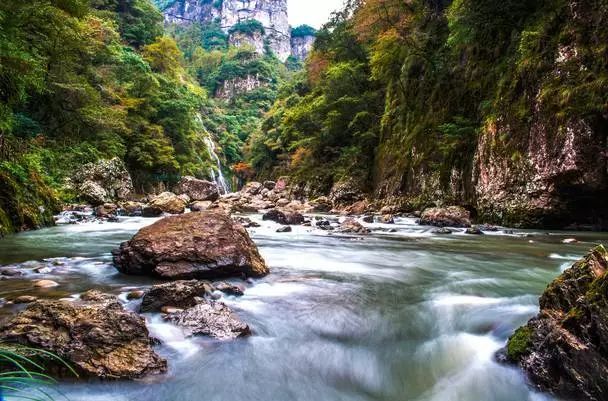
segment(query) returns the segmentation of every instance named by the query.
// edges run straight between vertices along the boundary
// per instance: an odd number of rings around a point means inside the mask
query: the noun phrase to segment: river
[[[335,236],[306,227],[295,227],[292,233],[275,233],[278,226],[253,215],[263,226],[249,230],[271,270],[271,275],[247,285],[246,296],[223,298],[255,332],[251,338],[229,342],[218,342],[203,338],[186,339],[177,328],[162,322],[159,316],[146,315],[151,333],[163,342],[156,350],[169,361],[169,373],[132,382],[63,382],[58,388],[70,401],[158,401],[317,400],[486,401],[549,401],[555,399],[531,390],[519,370],[497,364],[492,357],[513,331],[538,311],[538,296],[552,279],[595,244],[608,242],[607,233],[554,233],[519,231],[509,235],[500,232],[482,236],[456,234],[449,236],[431,235],[431,228],[417,226],[413,219],[399,218],[394,226],[371,224],[376,229],[395,228],[396,232],[377,231],[365,238]],[[1,281],[0,298],[31,294],[55,298],[69,297],[93,287],[120,295],[125,302],[128,289],[153,284],[150,279],[120,275],[112,266],[110,251],[154,219],[124,218],[118,223],[66,225],[10,236],[0,241],[0,265],[16,265],[29,272],[26,278]],[[32,290],[31,279],[53,279],[62,285],[50,290]],[[561,240],[574,236],[582,242],[565,245]],[[13,313],[16,307],[0,308],[0,316]],[[32,269],[48,267],[53,271],[37,275]],[[127,306],[136,310],[138,300],[127,302]]]

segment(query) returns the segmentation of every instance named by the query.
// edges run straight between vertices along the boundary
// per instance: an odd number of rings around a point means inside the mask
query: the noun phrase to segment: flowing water
[[[186,339],[180,330],[161,321],[158,315],[147,316],[150,331],[163,342],[156,350],[169,360],[169,373],[133,382],[78,382],[61,384],[59,390],[73,401],[199,401],[278,400],[528,401],[546,401],[555,399],[530,390],[519,370],[497,364],[492,357],[515,329],[538,311],[537,299],[548,282],[595,244],[608,241],[608,235],[589,233],[544,233],[436,236],[410,219],[398,219],[396,226],[373,225],[377,228],[397,228],[395,233],[378,231],[366,238],[341,237],[299,226],[290,234],[277,234],[274,223],[266,222],[250,232],[271,269],[271,275],[247,285],[245,297],[224,299],[254,331],[253,337],[224,343],[203,338]],[[120,275],[111,265],[110,251],[152,220],[127,218],[118,223],[70,225],[11,236],[0,241],[0,264],[13,265],[31,272],[26,279],[13,279],[0,282],[0,298],[33,293],[30,280],[46,278],[60,282],[60,288],[38,291],[38,295],[65,298],[94,287],[123,296],[130,288],[151,285],[150,279]],[[574,236],[582,242],[565,246],[562,239]],[[37,275],[32,269],[48,266],[53,272]],[[16,310],[4,307],[0,312],[6,315]],[[135,310],[137,300],[127,304]]]
[[[217,174],[214,168],[210,169],[210,175],[213,181],[217,184],[221,194],[228,194],[230,191],[230,187],[223,174],[222,169],[221,161],[219,157],[216,152],[216,146],[212,139],[206,136],[205,143],[209,153],[213,161],[215,161],[217,169]]]

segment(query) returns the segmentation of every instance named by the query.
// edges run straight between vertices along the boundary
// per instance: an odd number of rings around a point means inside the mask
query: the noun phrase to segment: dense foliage
[[[294,38],[310,36],[315,36],[317,32],[318,31],[314,28],[308,25],[304,24],[293,28],[291,30],[291,37]]]
[[[376,190],[378,195],[403,194],[417,196],[454,186],[454,171],[470,177],[479,135],[499,123],[509,128],[495,143],[496,149],[517,159],[535,120],[542,119],[548,130],[558,133],[573,118],[584,118],[597,126],[606,126],[608,107],[608,31],[605,27],[608,17],[608,1],[573,2],[564,0],[529,1],[429,0],[351,0],[317,35],[315,48],[307,63],[306,72],[288,84],[248,147],[251,161],[261,177],[291,172],[306,180],[317,176],[321,192],[344,177],[356,177],[369,191]],[[465,194],[471,183],[459,182]]]
[[[205,129],[218,140],[228,167],[243,161],[243,149],[251,134],[259,130],[264,113],[268,111],[277,98],[278,87],[289,75],[287,68],[267,49],[265,54],[259,55],[254,48],[246,44],[239,47],[229,46],[228,39],[229,34],[242,34],[249,35],[255,32],[263,33],[263,27],[259,21],[249,20],[240,23],[231,28],[228,34],[224,33],[218,21],[169,26],[169,30],[185,56],[185,64],[188,71],[209,94],[202,106],[202,119]],[[250,77],[258,83],[257,87],[250,90],[231,93],[226,88]]]
[[[206,175],[211,164],[204,153],[197,150],[204,146],[197,114],[205,99],[204,92],[185,70],[182,54],[173,40],[163,35],[162,14],[147,0],[122,1],[116,0],[33,0],[28,2],[10,1],[0,3],[0,187],[0,232],[22,227],[35,227],[48,221],[58,195],[69,199],[73,194],[61,193],[64,178],[84,163],[102,158],[120,157],[125,160],[139,188],[147,188],[181,174]]]

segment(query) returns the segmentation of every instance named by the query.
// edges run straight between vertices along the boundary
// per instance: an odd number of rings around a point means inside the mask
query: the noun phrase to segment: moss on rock
[[[520,358],[528,352],[530,347],[532,343],[531,338],[533,334],[533,329],[527,326],[523,326],[516,330],[512,337],[510,337],[507,345],[506,353],[507,351],[507,356],[510,360],[515,362],[520,360]]]
[[[60,210],[60,203],[55,192],[45,183],[40,175],[34,171],[29,171],[15,163],[3,162],[0,166],[0,236],[19,231],[34,229],[53,224],[53,214]]]

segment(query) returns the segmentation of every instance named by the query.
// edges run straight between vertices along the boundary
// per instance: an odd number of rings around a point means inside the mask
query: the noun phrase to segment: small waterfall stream
[[[206,137],[205,141],[208,150],[211,157],[216,163],[217,169],[217,173],[212,167],[210,170],[210,175],[213,181],[217,184],[219,189],[222,194],[226,194],[230,192],[230,186],[226,180],[223,174],[222,169],[221,162],[216,152],[216,147],[214,142],[210,137]]]
[[[209,173],[212,181],[216,183],[221,194],[227,194],[231,192],[231,187],[223,175],[221,161],[219,157],[216,152],[216,146],[207,130],[205,128],[203,121],[202,115],[197,112],[196,119],[200,126],[201,132],[204,138],[208,153],[215,162],[217,169],[217,173],[214,168],[210,168]]]

